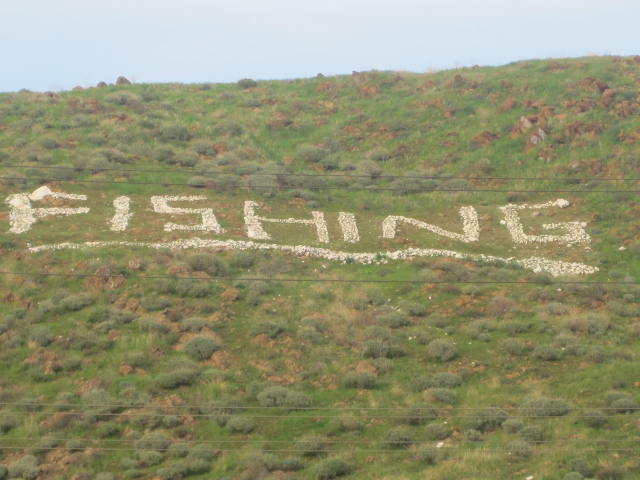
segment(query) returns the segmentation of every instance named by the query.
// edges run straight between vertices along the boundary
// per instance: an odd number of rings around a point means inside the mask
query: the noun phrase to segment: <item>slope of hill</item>
[[[638,341],[640,335],[639,232],[640,57],[594,57],[568,60],[527,61],[496,68],[470,68],[429,74],[366,72],[333,78],[195,85],[120,85],[58,93],[0,93],[0,183],[2,191],[0,299],[0,466],[0,478],[51,479],[331,479],[630,479],[640,477]]]

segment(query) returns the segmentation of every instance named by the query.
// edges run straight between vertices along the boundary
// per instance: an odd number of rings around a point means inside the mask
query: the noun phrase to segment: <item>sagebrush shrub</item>
[[[184,352],[194,360],[201,361],[209,359],[211,355],[222,348],[218,342],[212,338],[204,336],[195,336],[184,345]]]
[[[162,451],[168,449],[172,442],[171,438],[167,435],[161,432],[149,432],[141,437],[136,443],[136,448],[147,450],[155,450]]]
[[[345,374],[342,380],[342,385],[347,388],[374,389],[377,385],[377,381],[376,377],[372,374],[368,372],[350,372]]]
[[[328,459],[319,463],[316,467],[314,476],[316,480],[329,480],[349,474],[353,471],[353,466],[349,463],[340,459]]]
[[[193,369],[179,368],[170,372],[158,375],[156,379],[157,384],[162,388],[169,389],[174,389],[179,387],[193,384],[199,376],[199,372]]]
[[[429,465],[436,465],[441,460],[442,456],[442,451],[435,447],[429,446],[425,446],[418,449],[415,453],[415,459],[420,462]]]
[[[174,141],[189,141],[191,138],[191,134],[187,128],[181,125],[167,125],[160,128],[159,134],[159,138],[163,141],[167,142]]]
[[[300,159],[305,162],[310,163],[317,163],[324,159],[327,156],[328,152],[326,149],[316,146],[310,145],[303,145],[298,148],[296,156]]]
[[[406,431],[402,430],[390,430],[385,436],[383,444],[386,448],[397,449],[404,449],[409,448],[413,444],[415,440],[413,436]]]
[[[245,78],[237,81],[237,86],[241,88],[242,89],[247,89],[254,88],[258,86],[258,83],[254,80],[249,78]]]
[[[506,421],[508,416],[502,409],[495,407],[488,407],[486,408],[480,409],[470,414],[465,417],[465,427],[468,429],[473,429],[482,432],[487,432],[495,430],[499,427]]]
[[[600,428],[604,426],[608,423],[608,418],[601,410],[593,408],[586,408],[580,416],[581,421],[586,425],[592,428]]]
[[[438,409],[430,405],[415,405],[417,406],[412,406],[403,411],[399,419],[400,422],[408,425],[420,425],[428,423],[434,420],[438,417]]]
[[[20,417],[16,414],[8,412],[0,412],[0,433],[6,433],[15,428],[20,424]]]
[[[444,340],[437,339],[430,342],[427,346],[427,354],[431,359],[436,360],[442,362],[446,362],[451,360],[458,355],[458,351],[457,347],[453,344]]]
[[[202,253],[189,255],[185,260],[188,266],[194,271],[203,271],[213,276],[220,275],[224,275],[228,272],[228,268],[224,261],[213,254]]]
[[[434,440],[443,440],[447,438],[451,435],[451,430],[446,426],[442,424],[438,423],[431,423],[433,424],[426,425],[424,429],[425,434],[427,439]]]
[[[38,467],[38,459],[33,455],[28,454],[23,456],[15,462],[9,468],[9,478],[28,480],[36,480],[39,474]]]
[[[427,391],[430,396],[433,400],[448,404],[453,404],[457,402],[458,398],[457,394],[453,390],[446,388],[429,388]]]
[[[304,456],[310,457],[323,455],[327,449],[327,439],[321,435],[309,434],[311,435],[306,435],[298,439],[295,444],[295,450]]]
[[[226,421],[226,426],[230,431],[234,433],[238,433],[247,434],[252,432],[256,428],[256,424],[254,420],[249,417],[237,416],[232,416]]]
[[[533,452],[528,442],[521,440],[513,440],[506,445],[507,453],[511,459],[518,460],[528,458],[532,456]]]
[[[564,400],[542,397],[527,400],[520,405],[520,412],[525,416],[534,418],[537,417],[563,416],[570,412],[570,407]]]

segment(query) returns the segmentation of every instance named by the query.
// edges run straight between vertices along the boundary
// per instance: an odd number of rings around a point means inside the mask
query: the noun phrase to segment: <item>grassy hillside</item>
[[[427,74],[372,72],[300,80],[190,85],[119,85],[57,93],[0,93],[0,229],[0,466],[0,479],[331,479],[512,479],[559,480],[640,478],[640,379],[638,361],[640,330],[640,205],[636,199],[640,177],[640,57],[593,57],[581,59],[521,62],[498,68],[471,68]],[[255,202],[257,216],[311,220],[313,212],[323,212],[328,242],[322,241],[317,225],[263,222],[270,239],[249,238],[245,221],[247,201]],[[154,212],[152,196],[204,196],[171,200],[170,207],[210,209],[220,229],[197,230],[203,211],[184,214]],[[339,212],[352,213],[360,238],[346,236]],[[88,214],[51,215],[61,210],[24,210],[24,204],[37,208],[89,208]],[[389,216],[415,219],[414,226],[400,219],[395,237],[382,228]],[[514,215],[523,225],[520,243],[509,229]],[[26,196],[44,185],[59,195]],[[585,266],[590,271],[556,270],[566,264]]]

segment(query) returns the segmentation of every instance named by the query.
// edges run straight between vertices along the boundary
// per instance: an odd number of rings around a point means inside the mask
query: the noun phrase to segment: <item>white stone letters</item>
[[[4,202],[10,206],[9,219],[10,227],[9,232],[17,234],[23,233],[29,231],[34,223],[40,218],[48,216],[63,216],[88,213],[90,209],[86,207],[68,208],[57,207],[39,208],[33,208],[30,202],[42,200],[46,198],[76,200],[87,201],[86,195],[70,194],[59,192],[53,192],[46,186],[42,186],[30,194],[25,193],[9,195]]]
[[[467,243],[479,241],[479,225],[477,211],[471,206],[465,206],[460,208],[459,213],[462,219],[463,225],[463,233],[461,234],[442,229],[442,228],[411,218],[400,216],[390,216],[386,217],[382,224],[383,238],[395,238],[397,231],[397,226],[399,222],[407,223],[421,229],[425,229],[442,236]]]
[[[244,201],[244,217],[245,225],[248,237],[252,239],[268,240],[272,237],[263,229],[262,222],[274,223],[297,224],[311,225],[315,226],[319,243],[329,243],[329,238],[326,221],[323,213],[318,211],[312,211],[312,220],[291,218],[283,219],[276,219],[263,217],[256,215],[255,210],[260,205],[252,201]]]
[[[352,243],[356,243],[360,240],[359,233],[354,213],[343,212],[339,212],[338,218],[338,222],[341,228],[343,235],[343,240]]]
[[[255,242],[272,239],[271,235],[265,230],[264,223],[293,224],[314,228],[318,242],[325,244],[329,242],[328,226],[323,211],[311,211],[311,218],[271,218],[256,214],[259,203],[247,199],[243,208],[246,239],[184,238],[145,242],[124,238],[87,241],[83,243],[66,242],[28,247],[31,252],[83,248],[97,248],[109,246],[183,249],[202,248],[241,250],[276,250],[304,257],[314,257],[346,263],[356,262],[366,264],[405,260],[420,257],[445,257],[483,261],[496,261],[520,266],[534,272],[545,272],[554,276],[591,274],[598,271],[597,267],[575,262],[568,262],[535,256],[523,258],[504,257],[475,253],[465,253],[445,249],[412,247],[393,251],[375,251],[361,252],[334,250],[324,246],[296,245],[291,242]],[[591,239],[586,230],[587,223],[579,221],[544,223],[538,227],[543,231],[552,231],[548,234],[526,233],[521,216],[523,210],[537,210],[568,207],[570,203],[563,198],[543,203],[531,204],[510,204],[498,207],[504,217],[500,222],[507,228],[515,245],[538,245],[554,243],[575,247],[580,246],[588,249]],[[89,207],[68,207],[68,201],[87,201],[86,195],[55,192],[45,185],[31,192],[8,195],[4,200],[8,207],[9,232],[15,234],[27,233],[38,220],[50,216],[65,216],[89,213]],[[198,216],[201,222],[193,224],[164,223],[163,231],[199,231],[221,234],[226,232],[218,222],[212,208],[187,208],[171,206],[171,202],[195,202],[208,200],[205,195],[162,195],[150,197],[153,212],[161,214]],[[382,222],[382,239],[395,239],[401,223],[433,233],[439,236],[466,243],[480,242],[479,215],[473,206],[462,206],[458,212],[462,222],[462,233],[457,233],[417,219],[395,215],[386,216]],[[110,232],[121,234],[127,231],[132,217],[132,199],[128,196],[119,196],[112,200],[113,216],[106,221]],[[361,238],[355,213],[339,211],[337,215],[337,224],[342,234],[342,241],[352,244],[360,242]],[[32,203],[50,199],[47,206],[35,208]],[[330,218],[335,221],[335,213]]]
[[[552,207],[567,208],[570,204],[566,199],[558,199],[556,200],[543,203],[530,205],[524,204],[520,205],[510,204],[500,207],[504,215],[503,223],[505,224],[516,244],[545,243],[554,242],[566,244],[567,246],[580,245],[588,248],[590,241],[590,236],[585,232],[586,223],[577,221],[561,223],[543,224],[542,228],[546,230],[564,230],[565,235],[529,235],[525,233],[518,211],[526,209],[533,210],[544,209]]]
[[[184,231],[209,231],[219,234],[225,231],[218,223],[212,209],[208,208],[182,208],[169,206],[167,202],[185,201],[189,202],[206,200],[205,195],[190,195],[186,196],[151,196],[151,203],[153,207],[153,211],[157,213],[174,214],[184,215],[185,214],[199,214],[202,219],[201,224],[191,225],[184,225],[172,223],[165,223],[164,230],[168,232],[177,230]]]
[[[110,221],[110,231],[120,232],[125,231],[128,226],[129,220],[134,215],[130,211],[130,205],[131,201],[129,197],[125,196],[120,196],[113,200],[113,206],[115,210],[115,214]]]

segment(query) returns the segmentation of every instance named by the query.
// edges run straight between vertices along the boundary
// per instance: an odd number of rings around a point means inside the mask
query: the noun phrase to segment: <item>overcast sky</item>
[[[629,0],[289,0],[0,0],[0,91],[33,90],[67,90],[77,85],[90,86],[102,81],[113,82],[121,74],[136,82],[231,82],[241,78],[278,79],[349,73],[367,69],[425,71],[474,65],[498,65],[529,58],[574,57],[595,54],[627,55],[640,54],[640,0]]]

